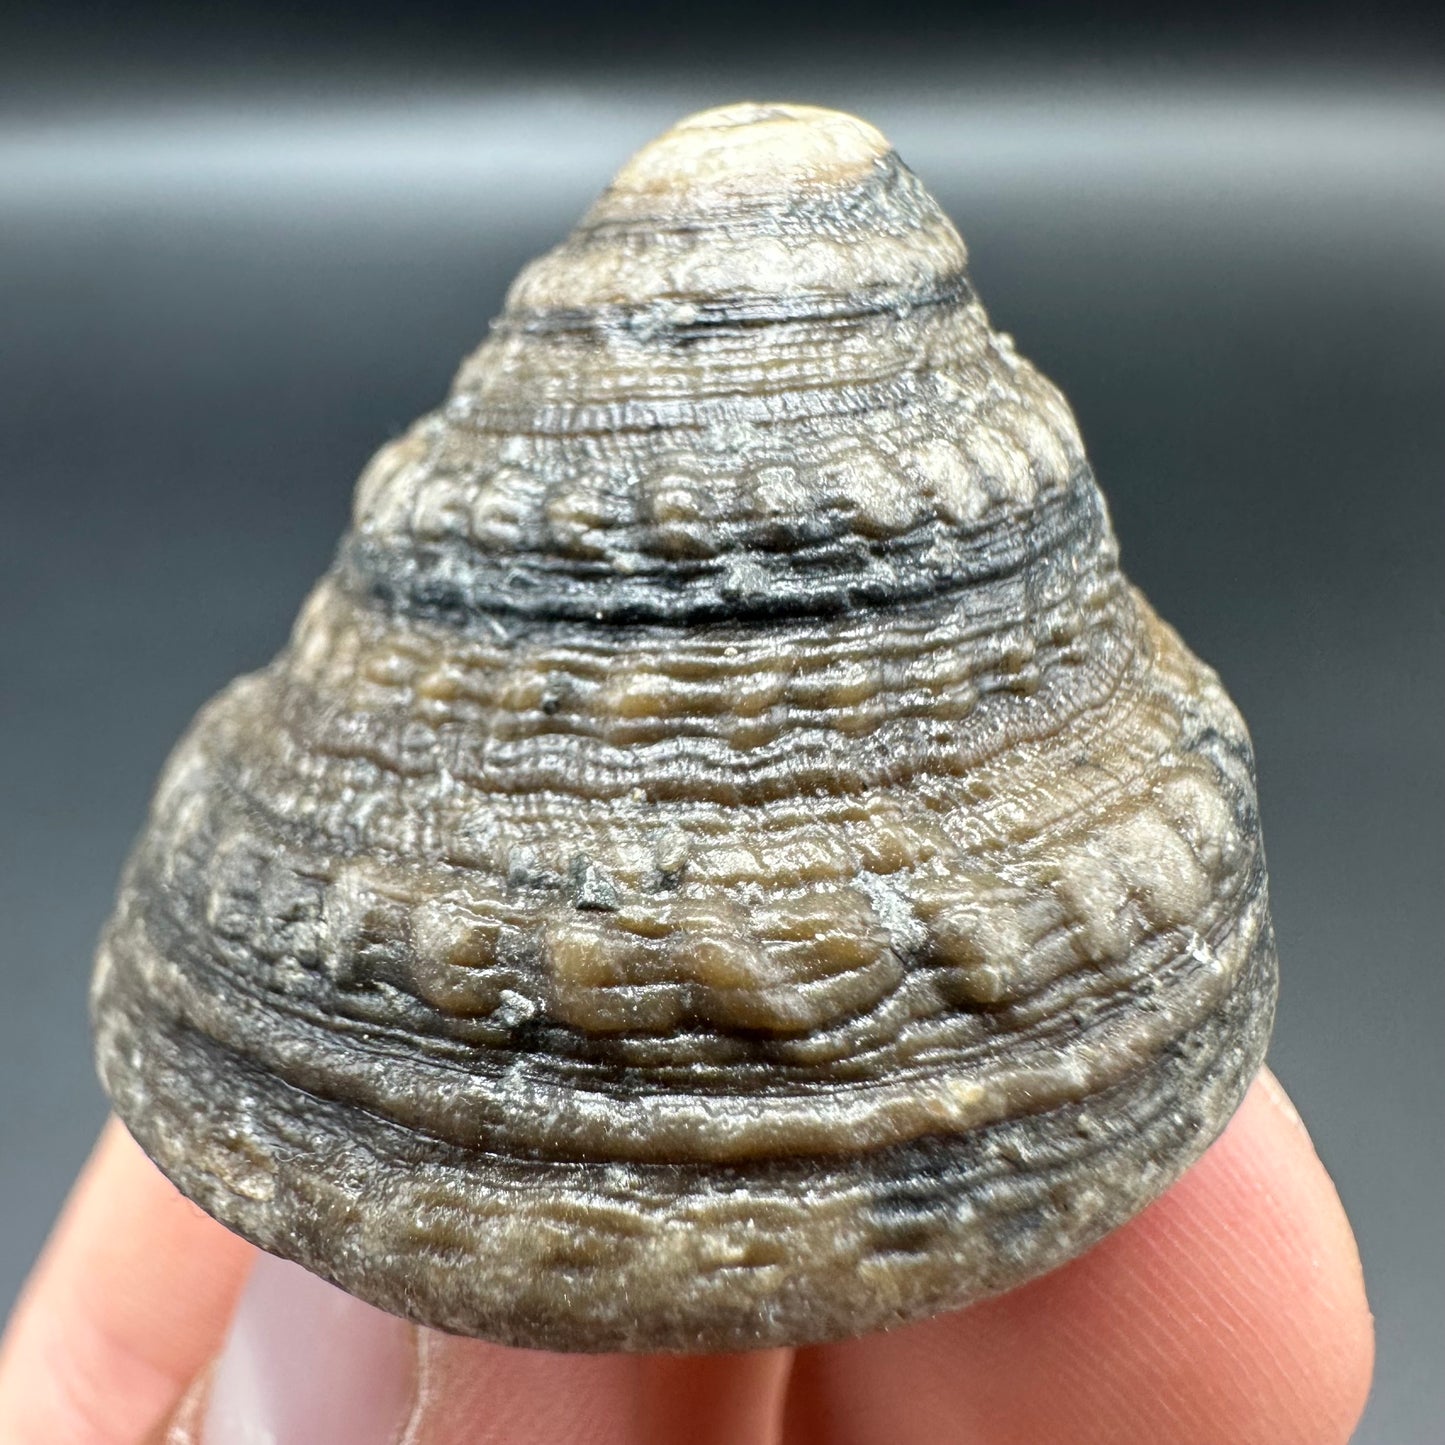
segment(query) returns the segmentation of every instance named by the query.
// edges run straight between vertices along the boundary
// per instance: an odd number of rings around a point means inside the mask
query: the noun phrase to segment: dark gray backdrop
[[[167,746],[210,692],[273,653],[341,529],[353,477],[373,447],[438,398],[522,260],[561,234],[626,153],[686,110],[750,94],[842,105],[877,121],[959,221],[992,315],[1070,395],[1116,518],[1129,572],[1227,681],[1256,739],[1285,987],[1272,1063],[1301,1106],[1356,1222],[1380,1333],[1379,1384],[1360,1441],[1426,1445],[1442,1432],[1442,903],[1442,463],[1445,457],[1445,119],[1440,74],[1395,56],[1297,66],[1162,63],[1144,52],[1084,65],[1000,51],[933,56],[904,63],[745,64],[574,72],[433,67],[422,78],[331,68],[237,80],[217,59],[199,78],[159,66],[160,82],[52,85],[19,67],[0,118],[0,789],[0,1304],[11,1298],[104,1111],[88,1060],[84,999],[89,956],[121,860]]]

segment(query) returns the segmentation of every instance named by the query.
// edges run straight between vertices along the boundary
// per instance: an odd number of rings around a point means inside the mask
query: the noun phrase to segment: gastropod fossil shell
[[[518,1344],[576,1350],[716,1350],[820,1340],[888,1326],[1010,1287],[1075,1255],[1157,1196],[1219,1133],[1263,1057],[1274,1001],[1275,963],[1247,731],[1220,685],[1122,577],[1106,511],[1064,397],[987,324],[952,224],[874,129],[839,112],[742,104],[689,118],[630,160],[568,240],[526,268],[442,408],[381,449],[358,483],[353,525],[277,660],[206,706],[169,761],[102,942],[92,997],[100,1071],[121,1118],[179,1188],[231,1228],[379,1305],[428,1324]]]

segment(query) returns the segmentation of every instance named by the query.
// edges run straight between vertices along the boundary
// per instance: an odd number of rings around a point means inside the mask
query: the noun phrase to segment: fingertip
[[[1355,1236],[1334,1184],[1317,1153],[1300,1114],[1273,1074],[1263,1069],[1231,1127],[1205,1159],[1199,1179],[1186,1176],[1179,1187],[1180,1227],[1188,1229],[1192,1218],[1230,1208],[1238,1210],[1241,1274],[1253,1259],[1259,1268],[1251,1290],[1240,1293],[1257,1311],[1261,1332],[1275,1340],[1281,1357],[1292,1365],[1283,1375],[1289,1417],[1297,1420],[1296,1435],[1277,1438],[1324,1445],[1350,1439],[1366,1406],[1374,1371],[1374,1324]],[[1235,1366],[1245,1375],[1249,1361],[1236,1358]]]
[[[1344,1445],[1364,1408],[1373,1361],[1373,1331],[1355,1244],[1338,1197],[1294,1110],[1272,1079],[1258,1082],[1223,1136],[1163,1199],[1074,1263],[996,1300],[891,1334],[810,1353],[797,1374],[808,1399],[789,1411],[795,1421],[824,1419],[821,1437],[836,1441],[994,1445],[1067,1439],[1074,1445],[1145,1441],[1155,1445]]]
[[[163,1416],[215,1346],[253,1251],[186,1200],[162,1177],[122,1127],[112,1119],[101,1134],[22,1293],[0,1347],[0,1441],[5,1445],[129,1445]]]
[[[1344,1445],[1362,1414],[1373,1367],[1373,1330],[1356,1243],[1337,1193],[1295,1109],[1271,1074],[1257,1080],[1224,1134],[1171,1190],[1138,1218],[1074,1264],[989,1308],[1018,1317],[1020,1328],[1044,1331],[1050,1315],[1061,1313],[1078,1320],[1074,1358],[1087,1340],[1109,1341],[1111,1362],[1101,1379],[1126,1391],[1143,1439],[1205,1445],[1224,1439],[1245,1445]]]

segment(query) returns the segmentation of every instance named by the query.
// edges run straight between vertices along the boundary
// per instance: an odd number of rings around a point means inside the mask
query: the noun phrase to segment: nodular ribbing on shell
[[[280,657],[206,707],[170,760],[101,947],[93,998],[101,1073],[129,1129],[182,1190],[230,1227],[388,1309],[448,1329],[544,1348],[710,1350],[822,1340],[895,1324],[1012,1286],[1075,1255],[1161,1192],[1220,1131],[1263,1056],[1275,973],[1247,734],[1225,693],[1120,575],[1110,525],[1066,402],[989,324],[967,278],[959,235],[878,133],[853,117],[805,107],[740,105],[687,119],[630,161],[566,242],[527,268],[443,407],[379,452],[358,485],[353,526]]]

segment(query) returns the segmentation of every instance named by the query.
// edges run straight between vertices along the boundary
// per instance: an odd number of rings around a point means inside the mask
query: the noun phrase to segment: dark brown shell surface
[[[1108,517],[1064,398],[987,324],[955,229],[874,129],[848,116],[804,107],[743,105],[693,116],[634,157],[567,240],[526,269],[442,408],[382,449],[358,483],[353,524],[279,658],[205,707],[169,761],[101,945],[92,996],[100,1071],[120,1116],[167,1176],[225,1225],[387,1309],[448,1330],[559,1350],[716,1350],[821,1340],[889,1326],[1005,1289],[1072,1257],[1155,1198],[1220,1132],[1264,1055],[1276,977],[1248,738],[1224,690],[1121,576]]]

